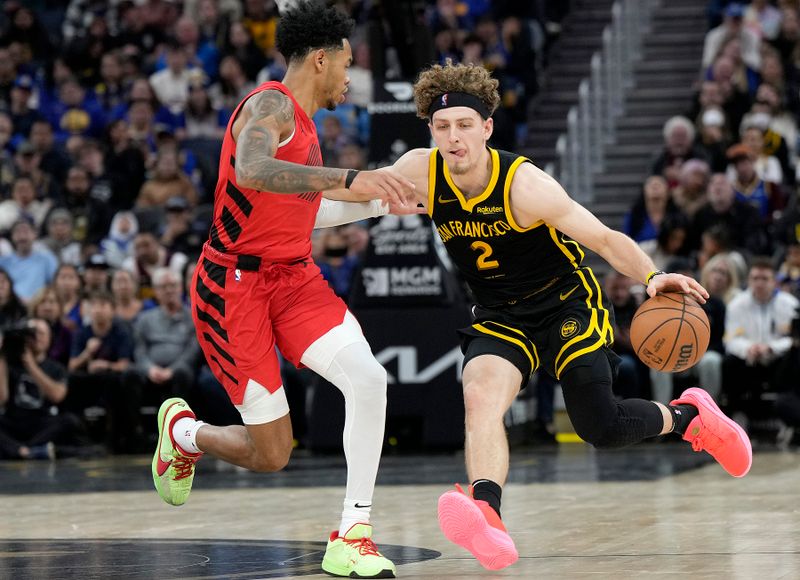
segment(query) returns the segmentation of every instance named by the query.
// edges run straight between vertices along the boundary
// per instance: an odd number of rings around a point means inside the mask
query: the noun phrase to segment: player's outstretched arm
[[[516,171],[511,190],[511,206],[515,221],[524,228],[540,220],[556,228],[601,256],[614,268],[621,273],[648,286],[647,291],[650,296],[662,291],[676,291],[690,294],[702,304],[708,296],[707,291],[694,279],[678,274],[662,274],[650,277],[656,269],[651,258],[630,238],[624,234],[607,227],[585,208],[570,198],[557,181],[543,171],[526,162]]]
[[[346,187],[355,193],[367,193],[371,199],[398,200],[407,198],[413,194],[413,184],[393,171],[371,171],[357,172],[351,182],[347,182],[348,170],[342,169],[310,166],[279,160],[274,157],[282,136],[289,136],[294,128],[294,105],[286,95],[276,90],[268,90],[256,94],[245,103],[242,112],[244,123],[240,128],[234,125],[234,137],[236,141],[236,179],[238,184],[244,187],[277,193],[299,193],[337,189]]]

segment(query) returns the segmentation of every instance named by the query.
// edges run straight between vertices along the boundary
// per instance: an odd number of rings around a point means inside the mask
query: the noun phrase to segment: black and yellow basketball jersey
[[[429,158],[428,211],[450,257],[472,290],[478,303],[485,306],[499,305],[527,298],[545,290],[556,283],[558,279],[580,267],[584,254],[579,244],[551,226],[540,221],[527,228],[520,227],[514,220],[509,205],[510,186],[517,168],[529,159],[515,154],[489,148],[493,167],[490,180],[484,192],[468,201],[454,183],[438,149],[433,149]]]

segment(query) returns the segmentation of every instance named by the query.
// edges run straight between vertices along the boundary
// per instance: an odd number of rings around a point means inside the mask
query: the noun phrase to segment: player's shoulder
[[[417,173],[427,172],[430,156],[434,149],[428,148],[416,148],[408,151],[401,156],[393,165],[397,170],[401,171]]]
[[[288,120],[294,113],[294,104],[291,98],[285,93],[277,88],[266,88],[251,95],[245,103],[244,108],[252,117],[257,118],[272,116]]]

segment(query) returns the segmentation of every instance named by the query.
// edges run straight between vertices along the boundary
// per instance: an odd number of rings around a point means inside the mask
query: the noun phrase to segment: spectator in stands
[[[740,274],[740,279],[744,279],[747,271],[747,264],[742,254],[735,249],[730,235],[726,227],[721,224],[715,224],[701,234],[701,244],[696,256],[697,267],[702,270],[710,259],[719,254],[726,254],[738,270]]]
[[[132,208],[145,180],[145,151],[134,143],[130,136],[128,123],[123,119],[118,119],[110,124],[108,130],[108,143],[107,168],[114,184],[111,202],[113,210],[127,210]]]
[[[70,166],[70,161],[67,155],[60,149],[55,146],[55,137],[52,125],[45,119],[39,119],[33,122],[30,132],[29,140],[33,145],[40,158],[39,167],[42,171],[49,175],[54,182],[59,183],[63,183],[66,178],[67,172]]]
[[[11,57],[7,46],[4,45],[0,47],[0,107],[7,109],[10,103],[10,93],[17,76],[17,65]]]
[[[114,272],[111,279],[111,289],[115,304],[115,316],[120,320],[129,324],[131,333],[133,333],[133,324],[143,309],[144,303],[137,297],[138,289],[138,284],[135,276],[130,272],[123,269],[119,269]]]
[[[689,159],[682,165],[680,169],[678,186],[673,189],[672,196],[675,206],[691,219],[703,207],[708,203],[707,189],[710,177],[710,168],[706,161],[699,159]]]
[[[686,117],[676,116],[669,119],[665,124],[663,130],[664,148],[653,161],[651,169],[651,175],[663,175],[671,187],[675,187],[679,183],[680,168],[687,159],[704,159],[703,152],[694,143],[696,132],[692,123]]]
[[[677,211],[670,195],[666,179],[659,175],[651,175],[645,182],[642,193],[626,215],[624,221],[623,232],[637,242],[655,239],[658,235],[661,223],[668,214]]]
[[[78,271],[77,267],[71,264],[61,264],[57,270],[54,279],[53,286],[63,306],[63,316],[62,320],[65,326],[73,332],[80,328],[82,322],[81,311],[80,313],[83,281]]]
[[[174,196],[183,197],[192,208],[197,204],[197,191],[188,177],[180,168],[177,151],[171,148],[159,148],[152,177],[145,182],[137,199],[136,205],[143,208],[162,207],[168,199]]]
[[[735,174],[732,183],[737,199],[749,204],[757,210],[763,223],[770,223],[774,213],[784,205],[783,195],[776,184],[761,179],[756,171],[755,156],[751,147],[743,144],[736,144],[728,150],[728,158],[732,162]]]
[[[255,43],[261,50],[267,58],[273,58],[275,51],[275,36],[278,18],[278,9],[275,1],[253,0],[245,0],[244,5],[244,13],[242,22]]]
[[[55,443],[72,443],[82,431],[82,426],[78,418],[72,414],[60,412],[58,406],[64,399],[67,393],[67,382],[66,371],[62,365],[48,356],[51,340],[50,328],[45,320],[34,318],[29,323],[34,335],[30,341],[18,336],[6,338],[4,353],[0,355],[0,406],[5,406],[5,411],[0,417],[0,458],[38,459],[55,459]]]
[[[183,129],[185,138],[192,139],[200,138],[222,140],[231,111],[218,109],[213,106],[207,89],[204,85],[202,79],[193,79],[190,84],[189,97],[186,108],[183,114]]]
[[[0,109],[0,195],[5,198],[10,190],[12,183],[17,174],[14,164],[14,160],[10,144],[13,131],[13,126],[10,116],[5,112]]]
[[[87,170],[91,179],[90,197],[98,200],[110,206],[116,184],[109,173],[106,167],[105,151],[98,141],[86,139],[78,149],[76,159],[79,166]]]
[[[239,22],[241,18],[241,3],[237,0],[223,0],[219,2],[215,0],[188,0],[184,5],[184,13],[195,18],[198,26],[199,37],[201,42],[208,42],[220,47],[224,44],[226,33],[231,22]]]
[[[702,151],[709,163],[711,173],[725,172],[728,164],[726,152],[730,144],[730,133],[727,127],[724,110],[717,106],[709,106],[701,111],[697,119],[698,132],[695,141],[698,149]]]
[[[684,381],[688,379],[694,381],[693,386],[700,386],[716,399],[720,394],[722,387],[722,366],[724,355],[723,337],[725,328],[725,319],[726,307],[724,302],[712,294],[706,302],[700,306],[709,318],[710,337],[708,349],[694,366],[680,373],[661,372],[651,369],[649,373],[652,387],[652,400],[668,404],[674,397],[674,379],[678,378]],[[668,267],[668,271],[694,277],[694,273],[688,260],[680,259],[672,262]],[[617,338],[615,334],[615,343]]]
[[[367,164],[366,153],[362,147],[354,143],[349,143],[344,145],[338,150],[337,155],[338,163],[334,166],[341,167],[353,168],[359,170],[367,168]]]
[[[30,317],[44,320],[49,325],[52,339],[46,356],[62,365],[66,368],[71,352],[71,345],[73,333],[63,322],[63,306],[53,285],[44,288],[31,300],[28,310]]]
[[[784,231],[785,251],[782,261],[778,269],[777,276],[778,281],[782,290],[800,298],[800,223],[794,223]]]
[[[103,56],[113,50],[115,43],[108,30],[108,24],[102,16],[95,14],[85,35],[75,39],[64,47],[64,58],[84,86],[93,86],[101,81],[101,61]]]
[[[360,263],[359,257],[349,252],[347,240],[339,228],[329,228],[324,232],[320,241],[322,248],[321,260],[318,264],[323,276],[337,295],[347,301],[355,273]]]
[[[69,168],[64,187],[64,197],[62,201],[63,207],[70,211],[74,220],[74,236],[76,241],[86,244],[98,244],[108,230],[110,222],[110,217],[107,204],[91,197],[91,180],[88,172],[78,165]]]
[[[740,88],[735,81],[734,75],[736,71],[734,61],[725,55],[721,55],[715,59],[710,72],[710,80],[717,82],[723,101],[723,105],[729,125],[734,134],[738,133],[741,120],[750,107],[752,98],[747,91]]]
[[[794,116],[782,108],[782,99],[776,87],[772,85],[762,82],[758,89],[751,111],[743,120],[742,127],[755,126],[765,131],[763,153],[776,157],[780,163],[785,177],[793,179],[794,173],[790,159],[794,160],[796,156],[796,142],[798,133]]]
[[[361,42],[352,47],[353,57],[353,64],[348,70],[348,76],[350,80],[347,93],[345,94],[347,101],[360,108],[366,108],[369,104],[373,102],[373,79],[370,61],[370,48],[367,42]]]
[[[58,100],[51,104],[48,119],[57,130],[57,139],[64,142],[70,137],[76,135],[93,137],[98,138],[102,136],[105,118],[103,113],[98,104],[88,97],[85,90],[74,77],[66,80],[58,89]]]
[[[47,216],[46,237],[41,240],[41,244],[54,255],[59,263],[72,264],[78,266],[83,262],[81,245],[73,238],[73,218],[69,211],[63,208],[56,208]]]
[[[121,268],[126,259],[130,258],[133,254],[133,242],[139,230],[138,220],[135,214],[130,211],[121,211],[116,213],[111,222],[111,226],[107,237],[103,239],[100,245],[101,252],[105,257],[109,265],[114,268]]]
[[[778,51],[773,48],[765,48],[763,52],[761,73],[762,83],[775,89],[778,95],[778,101],[780,108],[784,108],[794,114],[800,112],[800,93],[798,93],[798,85],[800,73],[793,63],[785,66]]]
[[[18,146],[13,159],[17,177],[23,175],[30,177],[38,196],[48,203],[60,196],[60,187],[51,176],[41,169],[41,156],[30,142],[26,141],[22,141]]]
[[[227,55],[220,61],[219,80],[209,88],[209,95],[215,108],[233,111],[238,105],[256,86],[254,82],[249,80],[237,58],[231,55]]]
[[[22,319],[26,316],[26,310],[25,306],[17,295],[14,290],[14,283],[8,272],[0,267],[0,328],[8,327]]]
[[[110,444],[113,451],[120,452],[134,450],[134,439],[140,435],[138,400],[135,393],[122,387],[122,375],[129,367],[133,353],[133,341],[124,324],[115,320],[113,298],[109,292],[98,291],[89,296],[89,304],[91,323],[82,327],[75,336],[72,347],[72,355],[69,362],[69,392],[64,406],[80,415],[90,406],[104,406],[110,419]]]
[[[233,56],[241,65],[245,76],[250,80],[254,80],[260,71],[264,67],[266,60],[266,56],[255,44],[249,32],[242,22],[232,22],[229,28],[223,51],[224,56]]]
[[[153,272],[165,266],[180,276],[187,261],[186,255],[179,252],[170,252],[160,244],[154,233],[150,232],[139,232],[134,241],[134,256],[126,260],[123,264],[123,268],[134,273],[138,277],[139,287],[139,298],[144,299],[155,297],[152,279]]]
[[[41,23],[32,8],[23,5],[15,8],[11,5],[8,14],[10,20],[3,36],[7,45],[18,44],[21,52],[33,60],[27,64],[36,65],[45,63],[54,53],[54,48],[47,31]]]
[[[752,0],[750,4],[745,10],[743,20],[745,28],[753,32],[757,37],[768,40],[772,40],[778,37],[780,30],[782,16],[780,10],[771,5],[768,0]]]
[[[170,39],[166,44],[166,68],[152,74],[149,79],[152,88],[158,100],[174,114],[182,112],[188,99],[189,85],[191,73],[188,63],[188,57],[184,46],[176,39]]]
[[[757,70],[753,68],[744,62],[742,54],[742,46],[739,37],[729,37],[724,42],[719,52],[714,59],[729,58],[732,65],[732,74],[730,80],[739,91],[750,96],[754,96],[760,80]],[[706,74],[713,75],[714,71],[709,69]]]
[[[687,242],[689,222],[687,217],[679,212],[667,215],[662,221],[660,230],[656,239],[647,240],[638,245],[649,255],[658,269],[663,270],[670,261],[677,257],[685,255]]]
[[[110,119],[115,111],[125,103],[126,91],[123,75],[124,75],[122,54],[117,50],[112,50],[103,54],[100,61],[100,78],[93,88],[94,97],[104,113],[106,119]]]
[[[722,301],[726,306],[742,291],[739,272],[739,268],[736,263],[736,259],[724,253],[713,256],[708,260],[702,268],[700,282],[707,289],[710,295]]]
[[[738,199],[731,183],[723,173],[715,173],[711,178],[708,190],[708,204],[698,210],[691,221],[689,241],[689,248],[696,250],[700,247],[702,233],[706,231],[713,226],[720,224],[726,229],[735,247],[745,250],[752,254],[759,254],[765,251],[769,244],[766,233],[762,226],[760,217],[757,210],[745,202]]]
[[[30,108],[30,103],[34,85],[34,80],[30,75],[24,74],[17,77],[11,90],[10,97],[9,112],[11,116],[14,128],[15,135],[21,138],[27,137],[34,122],[42,117],[39,112]]]
[[[779,368],[780,361],[790,350],[792,343],[790,333],[792,320],[795,316],[799,303],[796,298],[777,289],[775,270],[771,260],[765,257],[757,257],[752,260],[748,276],[748,288],[730,302],[727,310],[725,344],[727,355],[724,362],[724,388],[727,394],[729,413],[748,413],[749,402],[757,402],[764,384],[773,380],[775,371]]]
[[[619,356],[620,360],[617,379],[613,386],[615,396],[623,399],[632,398],[650,398],[647,389],[647,377],[646,368],[635,353],[630,338],[630,329],[633,318],[640,302],[631,291],[634,281],[612,269],[606,276],[604,283],[604,291],[614,307],[615,318],[613,351]]]
[[[192,217],[190,208],[184,197],[173,196],[165,203],[166,223],[160,238],[160,244],[171,253],[180,253],[190,256],[198,256],[206,238],[192,227]]]
[[[7,232],[15,222],[21,219],[26,219],[32,222],[37,230],[41,227],[52,202],[48,200],[38,200],[35,187],[31,178],[26,175],[21,175],[14,180],[11,190],[11,198],[0,203],[0,231]]]
[[[214,78],[217,74],[220,56],[220,51],[215,42],[201,39],[198,27],[194,19],[185,12],[183,16],[175,23],[174,32],[176,40],[182,46],[187,57],[190,68],[203,73],[210,78]]]
[[[778,185],[784,182],[784,175],[781,164],[775,156],[766,153],[765,148],[765,131],[761,126],[754,124],[757,120],[760,124],[765,119],[748,119],[746,116],[742,123],[742,136],[741,143],[749,148],[752,153],[752,157],[756,174],[764,181]],[[728,178],[733,178],[735,173],[732,171]]]
[[[14,287],[17,294],[24,302],[28,301],[42,288],[52,281],[58,265],[54,256],[49,252],[34,250],[33,246],[36,239],[36,231],[32,223],[26,219],[21,219],[13,224],[10,232],[11,240],[14,250],[12,254],[0,257],[0,267],[7,271],[14,283]]]
[[[341,121],[338,116],[330,114],[324,117],[322,124],[322,130],[319,136],[320,147],[322,158],[329,167],[336,161],[339,149],[350,142],[350,140],[343,130]]]
[[[169,396],[186,396],[194,379],[194,369],[199,353],[199,348],[190,311],[182,302],[183,287],[180,277],[167,268],[160,268],[153,274],[154,288],[159,306],[140,314],[134,325],[135,366],[126,376],[126,388],[136,389],[144,393],[154,393],[154,399],[160,401]]]
[[[727,38],[736,37],[740,40],[743,61],[751,68],[757,71],[760,67],[759,38],[750,30],[743,26],[744,6],[737,2],[732,2],[725,9],[723,23],[706,34],[703,51],[702,62],[703,67],[709,67]]]

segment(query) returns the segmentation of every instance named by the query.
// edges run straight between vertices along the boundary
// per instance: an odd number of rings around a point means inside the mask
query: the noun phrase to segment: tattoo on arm
[[[280,131],[294,120],[294,107],[292,101],[280,91],[268,90],[254,96],[246,103],[251,117],[239,134],[236,146],[236,173],[238,182],[247,187],[277,193],[301,193],[343,187],[347,171],[335,168],[315,167],[275,159]]]

